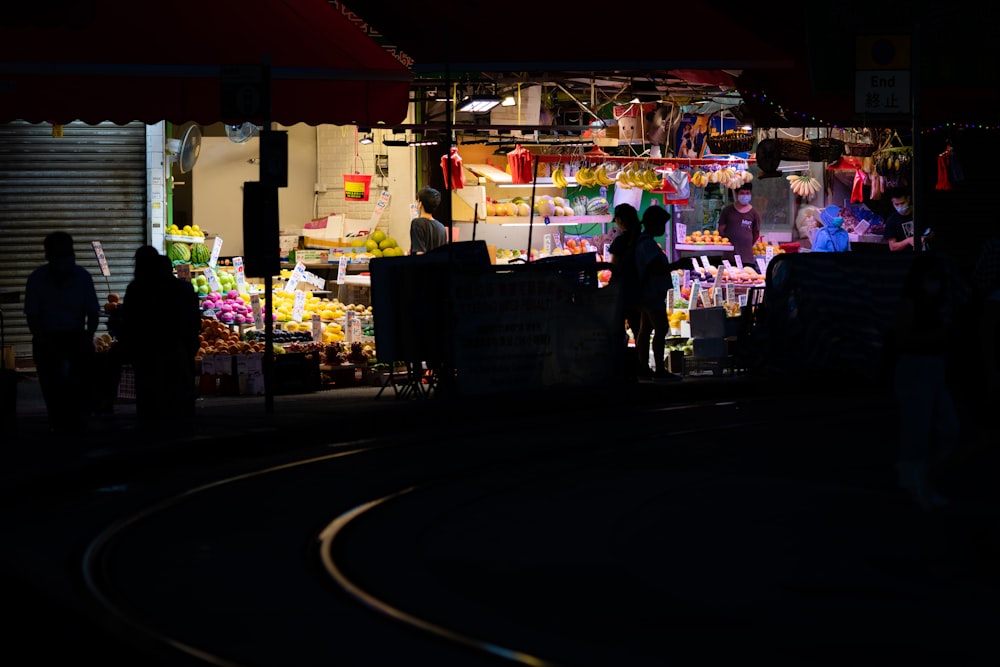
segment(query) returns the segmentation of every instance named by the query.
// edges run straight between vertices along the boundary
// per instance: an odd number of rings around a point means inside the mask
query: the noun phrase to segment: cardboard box
[[[290,262],[317,263],[327,263],[329,256],[329,252],[321,250],[297,249],[290,255]]]

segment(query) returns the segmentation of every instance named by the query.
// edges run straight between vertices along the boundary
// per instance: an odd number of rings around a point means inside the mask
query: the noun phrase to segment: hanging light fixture
[[[503,101],[498,95],[490,95],[474,94],[465,97],[460,103],[457,108],[457,112],[485,113],[490,111]]]
[[[514,106],[518,103],[512,94],[507,94],[501,102],[501,106],[506,107]]]
[[[359,144],[365,145],[369,145],[373,143],[373,138],[371,134],[366,134],[359,140]]]

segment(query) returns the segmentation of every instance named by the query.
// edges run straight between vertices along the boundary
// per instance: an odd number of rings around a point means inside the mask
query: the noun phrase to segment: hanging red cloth
[[[515,149],[507,154],[513,184],[524,184],[531,183],[533,179],[532,166],[533,168],[533,158],[531,152],[518,144]]]
[[[952,190],[952,185],[949,176],[949,150],[938,155],[937,162],[937,168],[938,178],[935,190]]]
[[[860,169],[856,169],[856,171],[852,187],[850,202],[853,203],[864,203],[863,187],[866,177],[865,173]]]
[[[442,155],[440,162],[443,174],[446,189],[461,189],[465,187],[466,183],[466,179],[461,156],[458,156],[457,147],[452,146],[448,155]]]

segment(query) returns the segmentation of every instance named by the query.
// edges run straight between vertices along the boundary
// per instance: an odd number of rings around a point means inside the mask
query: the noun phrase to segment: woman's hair
[[[638,232],[640,226],[640,222],[637,210],[631,204],[623,203],[614,207],[614,216],[620,223],[625,233]]]

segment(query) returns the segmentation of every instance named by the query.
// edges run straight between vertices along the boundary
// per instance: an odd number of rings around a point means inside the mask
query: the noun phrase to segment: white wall
[[[387,147],[382,142],[389,132],[374,130],[376,141],[369,145],[359,145],[356,126],[309,125],[300,124],[290,127],[276,127],[288,131],[288,187],[279,189],[279,228],[297,234],[311,219],[339,213],[352,220],[371,220],[381,191],[388,190],[391,202],[376,225],[409,251],[409,206],[415,197],[415,151],[408,147]],[[249,161],[259,158],[259,138],[253,138],[241,145],[222,137],[205,137],[192,176],[192,219],[206,234],[223,238],[223,256],[243,254],[242,221],[242,187],[244,182],[259,180],[259,166]],[[356,172],[372,175],[370,198],[367,202],[347,201],[344,197],[344,175]],[[388,155],[389,169],[381,174],[376,171],[376,154]]]
[[[223,238],[222,256],[243,255],[243,233],[242,190],[244,181],[259,181],[259,163],[250,161],[260,159],[260,140],[255,137],[240,145],[222,137],[205,137],[192,175],[192,218],[206,234]],[[279,228],[301,229],[312,217],[314,179],[316,159],[316,128],[301,124],[289,128],[279,127],[275,129],[288,130],[288,187],[279,189]]]
[[[388,131],[373,130],[374,143],[364,145],[357,143],[361,135],[354,126],[340,126],[322,125],[317,127],[317,170],[316,181],[322,191],[316,194],[315,218],[333,214],[343,214],[348,219],[371,220],[379,194],[384,189],[390,193],[390,204],[376,225],[408,252],[409,246],[409,205],[415,198],[415,153],[413,148],[385,146],[382,141],[391,135]],[[347,201],[344,197],[344,174],[352,174],[356,172],[372,175],[370,198],[367,202]],[[389,169],[384,174],[376,170],[376,156],[380,154],[388,155]]]

